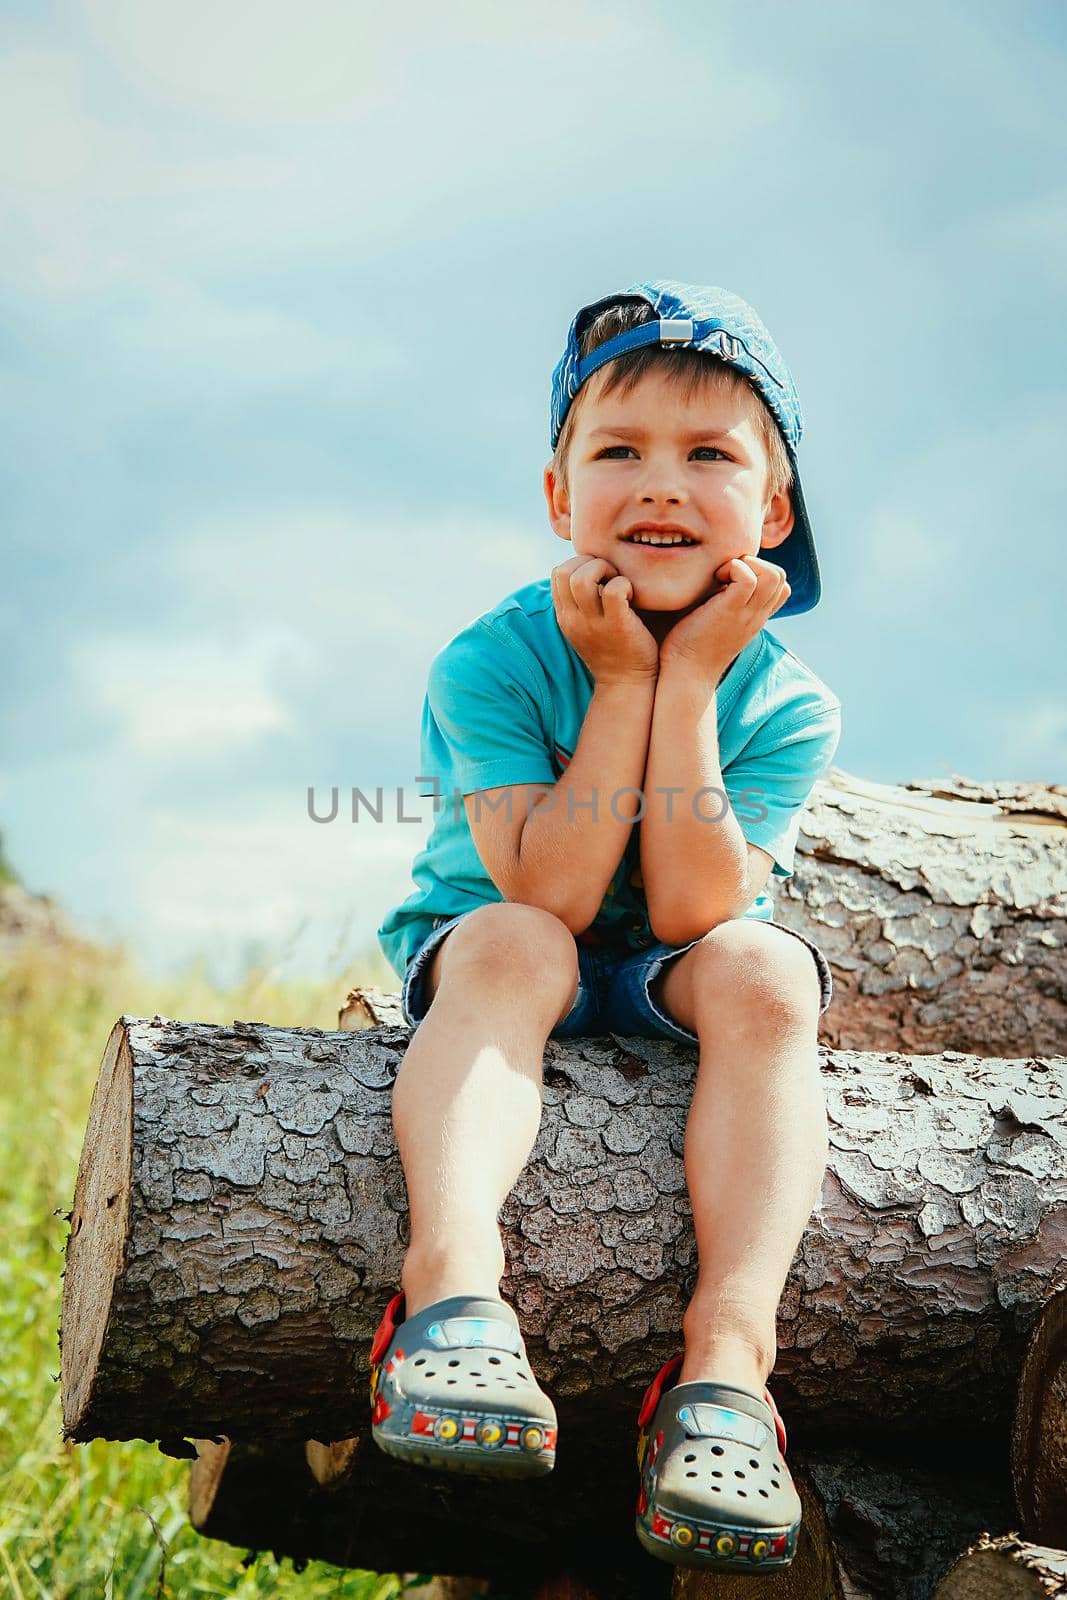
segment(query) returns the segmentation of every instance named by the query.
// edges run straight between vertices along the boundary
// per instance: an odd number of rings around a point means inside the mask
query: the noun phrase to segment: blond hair
[[[792,486],[793,473],[783,435],[762,397],[747,376],[715,355],[687,346],[654,344],[626,352],[599,368],[602,396],[620,390],[625,397],[650,370],[660,370],[682,389],[686,402],[707,388],[742,394],[768,463],[766,499]],[[602,310],[579,335],[579,351],[583,358],[611,338],[657,318],[654,308],[647,302],[637,303],[622,301]],[[567,458],[574,430],[576,414],[588,387],[584,384],[569,406],[551,462],[554,475],[563,488],[567,489]]]

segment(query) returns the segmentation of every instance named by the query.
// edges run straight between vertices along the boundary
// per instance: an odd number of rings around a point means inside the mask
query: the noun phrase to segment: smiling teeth
[[[629,542],[653,544],[689,544],[696,542],[679,535],[634,534]]]

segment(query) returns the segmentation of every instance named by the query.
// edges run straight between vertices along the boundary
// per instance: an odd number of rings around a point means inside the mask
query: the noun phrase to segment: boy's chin
[[[634,584],[634,594],[631,603],[633,609],[646,612],[681,613],[695,608],[727,586],[710,576],[707,581],[694,592],[692,585],[674,587],[674,593],[669,585]]]

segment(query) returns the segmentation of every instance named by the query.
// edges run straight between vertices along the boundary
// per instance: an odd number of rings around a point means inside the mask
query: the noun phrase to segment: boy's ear
[[[761,549],[775,548],[783,543],[793,529],[795,517],[789,490],[780,490],[772,497],[765,514],[761,537]]]
[[[544,470],[543,484],[548,510],[550,524],[558,536],[569,541],[571,537],[571,520],[569,498],[567,491],[557,479],[550,462]]]

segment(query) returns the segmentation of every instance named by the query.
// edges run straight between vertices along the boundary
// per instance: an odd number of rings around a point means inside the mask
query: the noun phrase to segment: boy
[[[423,714],[423,778],[443,799],[429,840],[412,867],[417,890],[384,918],[378,940],[403,980],[404,1015],[416,1029],[395,1084],[392,1115],[409,1195],[411,1234],[401,1282],[371,1349],[374,1438],[388,1452],[423,1465],[520,1477],[552,1469],[557,1417],[532,1375],[515,1312],[498,1297],[504,1263],[496,1215],[524,1165],[539,1128],[545,1039],[614,1032],[698,1043],[699,1066],[684,1142],[699,1259],[697,1283],[683,1322],[684,1350],[650,1386],[640,1416],[637,1536],[648,1551],[669,1562],[719,1570],[785,1567],[794,1555],[801,1505],[784,1459],[785,1431],[766,1383],[776,1358],[776,1310],[795,1251],[821,1187],[828,1145],[817,1049],[817,1021],[831,1000],[831,971],[817,947],[773,920],[766,878],[791,874],[800,813],[839,743],[840,701],[764,627],[771,615],[810,610],[820,598],[819,572],[795,463],[802,422],[794,381],[754,310],[729,292],[657,279],[581,309],[552,380],[552,461],[543,474],[550,523],[575,554],[462,629],[433,659]]]

